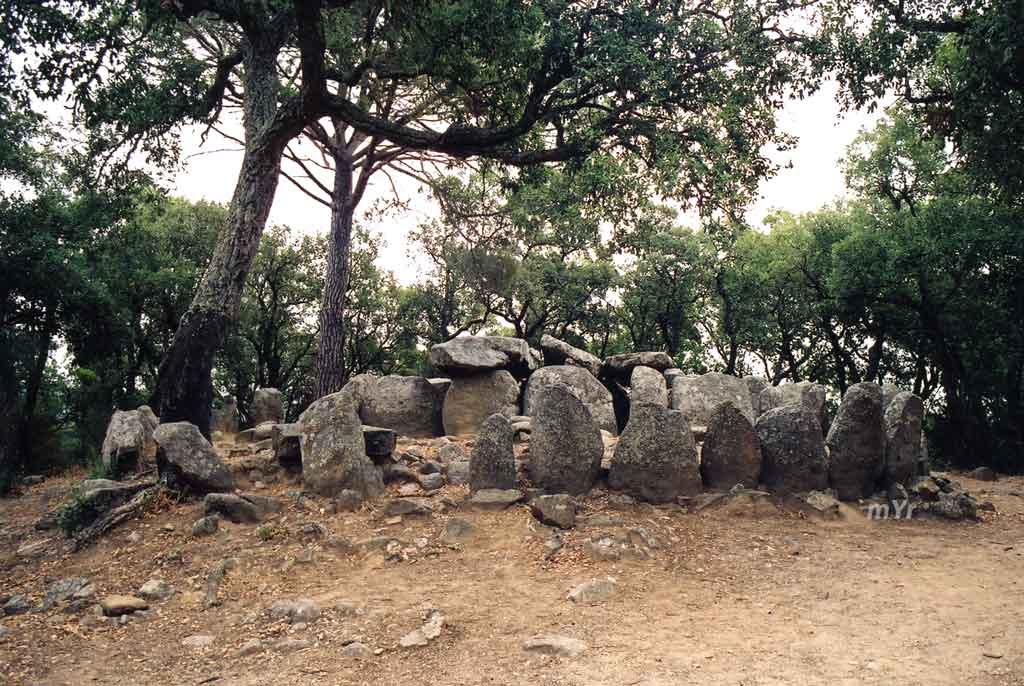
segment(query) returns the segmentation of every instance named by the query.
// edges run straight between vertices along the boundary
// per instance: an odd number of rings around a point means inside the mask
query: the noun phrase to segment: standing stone
[[[360,412],[361,420],[366,424],[391,429],[400,435],[411,437],[431,437],[435,435],[435,421],[438,399],[434,388],[425,377],[390,375],[379,379],[369,392]]]
[[[234,488],[234,480],[230,470],[195,425],[185,422],[160,424],[153,436],[157,444],[156,459],[161,478],[173,488],[182,489],[186,488],[204,494],[210,492],[231,492]]]
[[[760,416],[764,412],[771,408],[762,407],[760,401],[760,394],[768,388],[768,383],[763,379],[753,376],[745,376],[742,380],[746,383],[750,393],[751,403],[755,418]]]
[[[799,404],[810,410],[818,420],[822,428],[823,436],[828,432],[829,426],[826,401],[826,388],[819,383],[803,382],[767,387],[759,396],[759,406],[762,413],[774,408],[789,404]]]
[[[256,426],[265,422],[280,423],[284,420],[283,395],[277,388],[260,388],[255,391],[251,409],[252,424]]]
[[[544,386],[555,384],[562,384],[569,388],[585,405],[599,428],[609,431],[615,436],[618,432],[611,392],[590,373],[581,367],[560,365],[544,367],[532,374],[528,380],[524,397],[524,412],[527,416],[532,414],[537,395]]]
[[[760,443],[763,460],[761,480],[772,493],[785,494],[823,490],[828,487],[828,459],[818,420],[809,410],[799,405],[786,405],[768,411],[756,420],[755,429]]]
[[[609,474],[609,485],[634,497],[654,503],[672,502],[679,496],[695,495],[702,490],[695,443],[692,434],[681,413],[663,406],[647,403],[632,405],[629,421],[616,446]]]
[[[586,370],[596,377],[600,374],[602,362],[598,357],[584,350],[575,347],[545,333],[540,342],[545,364],[550,365],[571,365],[578,366]]]
[[[753,424],[733,402],[719,404],[713,411],[702,448],[701,471],[705,487],[726,490],[740,484],[746,488],[756,488],[759,482],[762,468],[762,457],[759,442]]]
[[[533,427],[530,450],[530,469],[535,485],[549,492],[558,493],[581,494],[588,491],[597,478],[604,449],[601,431],[585,406],[569,388],[560,384],[542,386],[533,401]]]
[[[885,451],[885,437],[883,425],[881,388],[876,383],[862,382],[848,388],[826,439],[829,450],[830,467],[829,474],[832,486],[840,500],[854,500],[872,495],[883,470]]]
[[[219,431],[225,434],[236,434],[239,430],[239,425],[237,403],[235,397],[228,397],[222,401],[222,405],[213,410],[211,428],[212,431]]]
[[[630,378],[630,404],[648,403],[668,407],[668,392],[665,377],[658,371],[650,367],[638,366],[633,368]]]
[[[445,373],[454,376],[466,375],[495,370],[506,370],[521,379],[539,367],[539,362],[526,341],[520,338],[497,336],[461,336],[431,347],[429,354],[429,361],[432,366]]]
[[[109,473],[120,473],[139,464],[144,455],[147,441],[147,429],[136,410],[128,411],[115,411],[109,422],[101,450],[101,459],[104,469]]]
[[[919,397],[907,391],[896,393],[884,411],[885,437],[884,486],[895,484],[907,485],[918,472],[921,452],[923,412],[923,402]]]
[[[516,470],[513,449],[513,432],[508,417],[501,414],[494,414],[487,419],[481,427],[470,458],[470,487],[472,491],[487,489],[497,489],[506,490],[516,488]]]
[[[645,351],[614,355],[605,359],[602,365],[601,376],[625,380],[629,379],[633,369],[638,366],[647,366],[659,371],[663,371],[675,367],[675,363],[667,353],[658,351],[656,352]]]
[[[447,435],[455,435],[475,433],[486,419],[493,414],[499,413],[510,417],[518,413],[519,386],[511,374],[503,369],[474,375],[454,378],[444,400],[443,413],[444,430]]]
[[[160,419],[148,405],[140,405],[136,411],[144,429],[146,446],[144,451],[147,457],[151,457],[155,455],[156,444],[153,436],[160,423]]]
[[[709,425],[711,414],[715,407],[724,402],[733,402],[752,423],[755,419],[748,388],[745,381],[738,377],[715,372],[697,376],[693,375],[678,377],[673,381],[672,400],[672,408],[680,410],[691,428],[698,427],[705,429]]]
[[[319,399],[303,412],[299,419],[303,477],[304,484],[309,490],[322,495],[331,496],[345,489],[356,491],[366,498],[377,497],[383,490],[383,482],[381,474],[366,454],[362,427],[351,396],[343,390]]]

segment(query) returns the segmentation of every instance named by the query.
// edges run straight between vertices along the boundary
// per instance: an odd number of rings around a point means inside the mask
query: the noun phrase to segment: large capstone
[[[416,437],[430,437],[435,435],[438,396],[433,386],[424,377],[389,375],[376,380],[375,384],[367,388],[360,415],[362,421],[367,424],[391,429],[401,436]]]
[[[250,409],[251,419],[254,426],[267,422],[278,423],[284,421],[284,400],[282,392],[275,388],[260,388],[255,391]]]
[[[611,392],[589,372],[580,367],[561,365],[542,368],[529,377],[524,398],[524,414],[532,415],[537,396],[544,386],[559,384],[565,385],[582,401],[599,427],[614,434],[618,433]]]
[[[920,470],[923,414],[923,401],[917,396],[905,390],[896,394],[884,411],[885,437],[884,486],[895,484],[907,485]]]
[[[480,429],[470,457],[470,487],[472,491],[487,489],[497,489],[506,490],[516,488],[516,471],[513,448],[513,432],[509,418],[501,414],[494,414],[487,418]]]
[[[768,387],[761,392],[758,400],[761,413],[782,406],[792,404],[802,405],[814,414],[822,428],[823,435],[827,433],[829,426],[826,401],[826,388],[820,384],[807,381]]]
[[[742,378],[715,372],[711,372],[700,376],[692,375],[676,377],[673,381],[672,398],[672,407],[682,412],[689,426],[705,429],[709,424],[712,412],[722,402],[732,402],[752,423],[755,419],[748,389],[746,382]]]
[[[643,351],[613,355],[605,359],[602,365],[601,375],[626,381],[630,378],[633,369],[638,366],[650,367],[661,372],[676,366],[668,353],[657,351]]]
[[[612,488],[624,491],[637,498],[654,503],[672,502],[679,496],[690,496],[699,493],[702,487],[693,436],[681,413],[658,404],[641,403],[632,405],[629,420],[616,446],[609,474],[609,484]]]
[[[303,481],[306,488],[321,495],[332,496],[346,489],[354,491],[366,498],[376,497],[384,490],[381,473],[366,454],[362,427],[351,396],[343,390],[319,399],[307,408],[299,418]]]
[[[831,486],[841,500],[855,500],[872,494],[881,475],[884,463],[885,443],[882,412],[882,390],[876,383],[864,382],[848,387],[826,439],[829,452]]]
[[[185,422],[176,422],[159,425],[153,435],[157,444],[156,458],[160,476],[170,487],[182,490],[189,490],[204,494],[210,492],[231,492],[234,488],[234,480],[230,470],[195,425]]]
[[[540,343],[546,365],[571,365],[580,367],[586,370],[596,377],[600,374],[602,362],[598,357],[584,350],[575,347],[547,334],[543,334]]]
[[[756,488],[760,481],[762,458],[760,446],[754,426],[745,414],[733,402],[725,402],[717,406],[712,412],[702,448],[701,472],[705,486],[712,489],[730,489],[738,484],[746,488]]]
[[[810,411],[800,405],[785,405],[768,411],[757,419],[755,428],[761,448],[763,462],[761,480],[771,492],[785,494],[823,490],[828,487],[828,460],[818,420]]]
[[[630,403],[636,405],[647,403],[668,407],[668,392],[665,378],[662,373],[650,367],[638,366],[633,368],[630,378]]]
[[[463,336],[435,345],[430,349],[429,362],[434,368],[453,376],[457,376],[495,370],[506,370],[520,378],[524,377],[539,367],[539,361],[525,340],[511,337],[495,336]]]
[[[533,426],[530,449],[530,471],[535,485],[551,493],[581,494],[588,491],[597,478],[604,449],[600,429],[581,400],[566,385],[552,384],[541,387],[534,399],[532,407]]]
[[[445,433],[449,435],[459,435],[475,433],[489,415],[499,413],[510,417],[518,414],[519,386],[513,376],[505,369],[453,378],[452,383],[445,397],[443,409],[443,421]]]
[[[101,450],[101,460],[106,473],[117,474],[136,466],[142,461],[146,450],[148,432],[137,410],[115,411],[109,422]]]

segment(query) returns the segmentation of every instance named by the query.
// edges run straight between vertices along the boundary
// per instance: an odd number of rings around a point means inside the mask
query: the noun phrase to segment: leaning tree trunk
[[[315,399],[341,390],[345,380],[344,355],[344,309],[350,274],[351,237],[354,211],[353,192],[353,179],[354,175],[352,157],[344,146],[337,146],[333,151],[335,173],[332,194],[332,209],[325,281],[319,317],[319,336],[316,361]]]

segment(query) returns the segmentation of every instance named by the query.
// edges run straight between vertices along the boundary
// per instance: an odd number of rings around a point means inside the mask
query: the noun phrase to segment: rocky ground
[[[192,533],[203,506],[162,496],[144,517],[126,522],[95,544],[73,553],[59,532],[35,530],[37,520],[64,499],[83,474],[71,474],[26,487],[19,496],[0,501],[0,599],[10,616],[0,617],[0,680],[6,684],[396,684],[671,685],[678,684],[1024,684],[1024,478],[985,482],[957,477],[970,492],[995,506],[977,521],[870,521],[844,505],[839,519],[824,519],[760,497],[730,497],[696,513],[680,506],[631,504],[600,490],[578,501],[576,526],[563,532],[540,524],[525,504],[492,511],[470,506],[466,486],[447,486],[408,507],[395,507],[397,496],[417,489],[392,483],[386,497],[349,513],[330,500],[302,495],[298,483],[281,474],[245,484],[245,491],[275,498],[283,507],[257,524],[225,521],[209,536]],[[427,458],[440,446],[426,441],[399,447]],[[244,475],[251,459],[241,449],[229,458]]]

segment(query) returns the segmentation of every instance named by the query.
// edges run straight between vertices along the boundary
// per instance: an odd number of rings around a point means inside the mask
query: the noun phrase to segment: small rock
[[[324,538],[328,533],[326,527],[319,523],[315,522],[308,522],[300,527],[300,533],[303,537],[310,538]]]
[[[576,515],[576,505],[572,498],[564,493],[555,495],[542,495],[535,498],[530,502],[531,511],[536,518],[545,524],[557,526],[563,529],[569,529],[574,526]]]
[[[613,494],[608,497],[608,505],[610,509],[621,511],[630,510],[636,505],[636,500],[627,494],[622,493],[618,494]]]
[[[401,647],[405,648],[425,646],[431,641],[439,636],[444,625],[445,618],[440,612],[432,611],[423,626],[407,634],[400,639],[399,643]]]
[[[36,559],[42,557],[45,553],[49,544],[49,539],[45,539],[40,541],[30,541],[19,546],[16,552],[17,557],[23,559]]]
[[[30,487],[42,483],[45,479],[45,475],[30,475],[23,477],[22,482],[23,486]]]
[[[568,600],[578,604],[591,604],[600,602],[609,598],[616,592],[616,582],[609,577],[604,579],[596,579],[585,582],[572,589],[567,596]]]
[[[401,498],[390,500],[383,508],[382,515],[386,517],[390,517],[402,515],[430,515],[433,511],[428,501],[417,498]]]
[[[192,528],[192,533],[194,537],[199,537],[213,535],[218,531],[220,518],[216,515],[212,515],[203,517],[195,521]]]
[[[281,506],[275,499],[265,496],[249,494],[217,493],[210,493],[205,496],[203,502],[205,515],[217,514],[237,523],[258,523],[264,520],[267,516],[280,510]]]
[[[983,466],[973,470],[966,475],[967,476],[976,480],[989,482],[996,481],[998,477],[997,473],[989,467]]]
[[[587,647],[581,640],[560,636],[538,636],[523,642],[523,649],[528,652],[533,652],[548,655],[564,657],[575,657],[585,651]]]
[[[482,510],[493,510],[491,511],[503,510],[520,501],[523,496],[521,491],[514,489],[503,490],[501,489],[483,489],[474,493],[469,503],[472,507]]]
[[[204,648],[208,647],[214,643],[216,637],[209,635],[194,635],[187,637],[181,641],[181,645],[192,648]]]
[[[27,596],[21,594],[17,594],[10,597],[3,605],[3,615],[10,616],[20,615],[28,612],[31,608],[31,604]]]
[[[308,648],[312,646],[312,642],[306,639],[292,638],[283,638],[273,643],[272,647],[276,652],[283,653],[289,653],[294,652]]]
[[[145,600],[134,596],[116,595],[110,595],[103,598],[100,603],[104,615],[108,617],[118,617],[139,611],[148,609],[149,605]]]
[[[251,639],[242,645],[237,652],[237,656],[242,657],[258,653],[264,649],[264,644],[262,640],[258,639]]]
[[[138,595],[147,600],[164,600],[172,596],[174,592],[173,588],[166,581],[159,579],[150,579],[139,588]]]
[[[426,491],[432,491],[441,488],[445,485],[445,478],[441,473],[433,472],[434,473],[422,474],[418,480],[419,485]]]
[[[277,601],[269,610],[269,614],[272,620],[285,620],[292,624],[302,623],[309,624],[319,619],[321,612],[316,602],[307,598]]]
[[[417,470],[419,474],[425,475],[432,474],[438,474],[442,473],[443,465],[435,460],[427,460],[419,465]]]
[[[142,541],[142,537],[141,533],[137,531],[133,531],[126,537],[128,542],[132,544],[138,544]]]
[[[45,596],[37,610],[43,612],[50,610],[59,603],[75,598],[84,600],[95,593],[95,587],[85,578],[69,578],[59,580],[50,584],[46,590]]]
[[[457,518],[452,518],[446,524],[440,538],[444,543],[454,543],[464,539],[471,535],[473,531],[473,525],[465,519]]]
[[[368,659],[373,657],[373,651],[362,643],[355,641],[345,646],[341,652],[342,657],[358,659]]]
[[[449,483],[453,485],[463,485],[468,483],[470,478],[470,462],[466,459],[451,462],[446,465],[446,472]]]
[[[414,497],[423,495],[423,490],[418,483],[407,483],[399,487],[397,495],[400,497]]]
[[[365,500],[362,495],[357,491],[350,489],[343,489],[334,499],[335,504],[338,511],[347,512],[353,512],[359,510]]]

